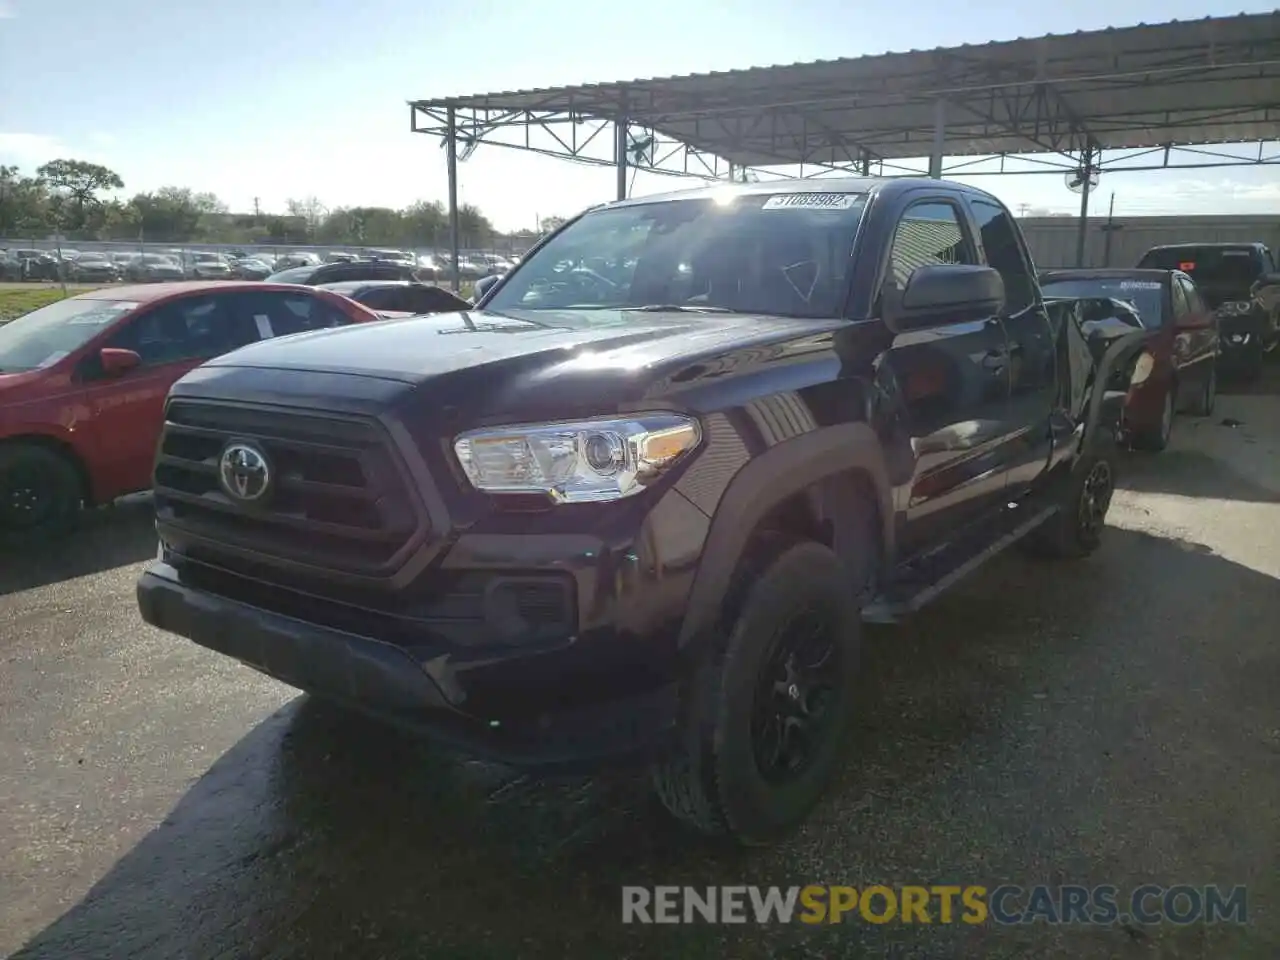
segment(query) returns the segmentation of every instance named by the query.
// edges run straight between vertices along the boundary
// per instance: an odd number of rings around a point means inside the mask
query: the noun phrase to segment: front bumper
[[[500,717],[467,710],[470,699],[461,691],[444,648],[425,649],[402,646],[317,623],[308,622],[185,584],[180,567],[158,559],[143,573],[136,587],[141,617],[151,625],[185,637],[302,690],[330,699],[409,731],[424,734],[466,754],[518,766],[558,770],[596,767],[606,762],[649,757],[668,744],[678,711],[678,685],[672,681],[596,701],[563,706],[552,692],[539,703],[526,700]],[[487,673],[499,683],[509,683],[512,667],[519,671],[528,652],[515,650],[472,666],[466,682],[472,692],[484,686]],[[538,691],[537,669],[529,673],[529,691]]]

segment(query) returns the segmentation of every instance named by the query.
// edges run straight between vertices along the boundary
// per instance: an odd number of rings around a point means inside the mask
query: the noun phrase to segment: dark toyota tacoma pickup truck
[[[1070,299],[1044,303],[1018,226],[1000,201],[978,190],[938,180],[853,180],[723,186],[599,206],[567,223],[482,293],[475,310],[284,338],[232,352],[189,373],[171,391],[153,477],[160,551],[136,590],[144,619],[317,695],[491,759],[547,770],[642,758],[666,807],[690,825],[746,843],[765,842],[801,822],[833,776],[851,715],[862,621],[893,622],[1015,542],[1033,554],[1079,558],[1098,548],[1116,475],[1101,386],[1128,347],[1122,335],[1099,356],[1084,340]]]

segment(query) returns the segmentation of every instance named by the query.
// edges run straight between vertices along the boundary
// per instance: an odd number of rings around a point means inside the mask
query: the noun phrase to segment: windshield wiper
[[[618,309],[629,312],[671,312],[694,313],[736,313],[741,312],[730,308],[710,305],[686,304],[645,304],[633,306],[623,306]]]

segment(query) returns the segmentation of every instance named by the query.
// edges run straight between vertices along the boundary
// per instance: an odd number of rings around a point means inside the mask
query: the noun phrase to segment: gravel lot
[[[854,957],[1273,958],[1280,955],[1280,589],[1280,388],[1222,398],[1213,421],[1179,420],[1171,449],[1156,457],[1129,457],[1105,551],[1080,565],[1032,565],[1010,556],[981,571],[907,626],[868,637],[861,719],[843,782],[804,832],[777,849],[735,854],[690,839],[665,824],[631,776],[532,784],[493,766],[455,763],[427,746],[334,715],[277,683],[139,623],[131,591],[140,566],[154,551],[145,499],[100,512],[63,556],[0,560],[0,952],[35,958],[598,957]],[[1249,925],[1093,928],[846,924],[828,927],[635,927],[619,923],[620,884],[809,884],[983,883],[1248,884]]]

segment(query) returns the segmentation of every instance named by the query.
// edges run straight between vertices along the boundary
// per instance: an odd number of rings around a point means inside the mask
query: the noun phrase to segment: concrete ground
[[[696,841],[667,825],[631,776],[533,784],[498,768],[452,761],[429,747],[337,715],[236,664],[140,625],[132,583],[154,548],[145,501],[101,512],[62,556],[5,559],[0,584],[0,949],[25,958],[606,957],[796,957],[1273,958],[1280,955],[1280,589],[1280,403],[1275,387],[1223,398],[1213,420],[1181,420],[1165,454],[1128,458],[1104,551],[1081,564],[1037,565],[1009,555],[974,576],[905,627],[868,636],[860,718],[844,779],[802,833],[775,849],[738,854]],[[620,884],[810,884],[915,883],[1247,884],[1249,925],[1078,928],[850,923],[831,927],[639,927],[620,924]]]

